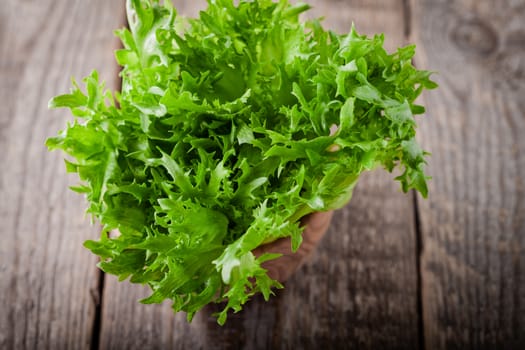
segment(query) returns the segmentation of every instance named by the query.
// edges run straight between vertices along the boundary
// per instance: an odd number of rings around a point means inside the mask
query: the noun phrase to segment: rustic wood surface
[[[506,349],[525,348],[525,91],[525,2],[508,0],[495,2],[491,0],[476,1],[468,0],[449,2],[426,0],[415,3],[413,28],[414,39],[419,43],[418,64],[441,72],[436,78],[441,88],[426,95],[427,117],[421,124],[419,137],[425,147],[433,152],[429,166],[433,179],[430,184],[429,199],[418,201],[423,242],[422,269],[422,287],[425,343],[428,349],[481,348]]]
[[[436,349],[467,348],[525,349],[525,137],[525,4],[521,1],[466,0],[451,2],[428,0],[308,0],[315,7],[310,16],[325,16],[325,25],[339,32],[348,31],[353,20],[360,33],[385,32],[389,50],[408,42],[418,42],[417,66],[441,72],[435,77],[442,87],[423,96],[428,112],[420,119],[419,140],[432,154],[428,169],[432,177],[429,200],[401,193],[389,174],[379,171],[363,176],[349,205],[335,214],[331,228],[314,255],[268,303],[256,297],[240,313],[230,315],[227,324],[220,328],[212,316],[219,306],[205,308],[189,325],[182,314],[174,315],[168,302],[162,305],[140,305],[137,300],[149,294],[146,287],[117,282],[115,276],[103,275],[95,268],[96,259],[81,245],[85,239],[97,237],[98,226],[90,226],[83,199],[67,189],[77,178],[65,174],[60,153],[48,153],[43,145],[45,138],[54,135],[68,117],[67,111],[47,111],[47,99],[70,88],[69,76],[84,77],[95,67],[110,87],[116,87],[118,69],[111,53],[118,43],[111,31],[124,25],[124,1],[78,1],[61,0],[29,1],[5,0],[0,9],[0,349],[235,349],[400,348]],[[194,16],[205,7],[205,0],[185,1],[173,1],[181,14]]]
[[[68,115],[67,110],[48,112],[47,103],[52,96],[69,90],[71,74],[81,78],[96,67],[104,77],[109,78],[108,85],[114,87],[116,70],[112,50],[118,45],[111,31],[122,22],[123,12],[122,3],[101,0],[91,1],[33,1],[3,0],[0,6],[0,271],[0,349],[87,349],[92,342],[100,273],[95,266],[96,260],[82,245],[83,240],[97,237],[97,227],[91,227],[84,215],[85,205],[82,199],[67,189],[78,181],[65,173],[62,154],[46,152],[44,140],[62,128]]]

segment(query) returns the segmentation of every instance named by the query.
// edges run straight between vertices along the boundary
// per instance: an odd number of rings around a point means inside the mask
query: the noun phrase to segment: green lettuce
[[[85,246],[101,258],[100,269],[124,280],[149,285],[153,293],[142,303],[160,303],[166,299],[172,300],[174,311],[186,311],[189,320],[207,303],[224,302],[225,307],[218,315],[218,323],[223,324],[230,308],[237,312],[255,293],[262,293],[266,299],[282,285],[268,276],[261,263],[279,256],[272,253],[255,258],[251,251],[262,244],[284,237],[291,237],[293,251],[300,247],[302,230],[299,220],[309,213],[336,209],[346,205],[361,173],[381,166],[390,171],[400,167],[398,178],[404,191],[414,188],[426,196],[425,153],[414,139],[416,125],[413,115],[424,113],[424,108],[413,103],[423,90],[437,87],[430,79],[431,72],[414,69],[411,61],[416,49],[413,45],[401,48],[389,55],[383,47],[383,34],[371,38],[358,34],[353,27],[348,34],[340,35],[324,29],[318,20],[301,22],[299,15],[310,7],[305,4],[291,5],[285,0],[276,3],[269,0],[249,1],[209,0],[208,8],[196,20],[180,17],[169,1],[129,0],[127,6],[129,28],[116,31],[124,46],[116,52],[116,60],[122,67],[122,91],[112,93],[104,88],[96,71],[84,79],[84,91],[75,83],[70,93],[52,98],[50,107],[69,107],[76,120],[46,142],[49,149],[61,149],[71,156],[66,162],[66,171],[78,173],[81,184],[71,189],[85,195],[89,203],[88,211],[104,225],[99,241],[86,241]]]

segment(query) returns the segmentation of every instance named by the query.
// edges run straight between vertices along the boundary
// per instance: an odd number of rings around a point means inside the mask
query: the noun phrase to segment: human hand
[[[301,219],[301,224],[306,227],[303,232],[303,240],[301,246],[294,254],[291,249],[291,240],[289,237],[279,239],[273,242],[257,247],[252,253],[257,257],[265,253],[279,253],[284,255],[279,258],[262,263],[262,267],[268,270],[268,275],[272,278],[280,282],[285,282],[307,259],[315,249],[315,248],[326,232],[332,219],[333,211],[327,212],[316,212],[308,215]]]

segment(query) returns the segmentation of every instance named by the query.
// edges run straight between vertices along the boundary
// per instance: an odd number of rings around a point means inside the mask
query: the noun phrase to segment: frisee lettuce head
[[[122,86],[119,92],[107,92],[95,71],[83,80],[85,90],[75,83],[70,93],[52,98],[50,107],[69,107],[76,120],[46,142],[49,149],[63,149],[70,157],[66,164],[67,171],[78,173],[81,183],[72,189],[85,195],[89,204],[88,211],[103,224],[100,240],[86,242],[85,246],[101,258],[101,270],[132,282],[149,285],[153,293],[142,303],[159,303],[170,298],[175,311],[186,311],[189,321],[205,304],[221,302],[225,305],[217,320],[223,325],[230,309],[237,311],[256,293],[262,293],[267,300],[280,282],[270,278],[260,263],[278,256],[272,253],[256,257],[250,251],[263,244],[284,237],[291,237],[293,251],[302,244],[300,218],[312,212],[338,209],[348,202],[361,173],[381,166],[390,171],[399,167],[398,181],[404,191],[414,188],[426,197],[425,155],[415,140],[415,114],[424,113],[424,108],[413,103],[423,90],[437,87],[430,79],[431,72],[415,69],[411,63],[415,50],[413,44],[388,54],[383,47],[384,35],[367,38],[354,30],[342,35],[324,29],[318,20],[301,21],[298,16],[310,7],[305,4],[291,5],[286,1],[211,0],[197,19],[181,18],[169,1],[131,0],[127,2],[129,28],[116,31],[124,47],[116,52],[116,58],[121,67]],[[117,235],[108,235],[111,230],[119,231]]]

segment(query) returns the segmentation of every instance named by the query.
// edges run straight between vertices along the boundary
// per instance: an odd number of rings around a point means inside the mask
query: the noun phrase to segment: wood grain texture
[[[67,186],[75,184],[76,179],[66,175],[61,153],[48,154],[43,141],[65,126],[68,111],[48,111],[47,103],[51,96],[69,91],[71,74],[80,77],[88,74],[90,68],[97,68],[103,77],[109,78],[109,85],[114,86],[116,71],[112,58],[115,41],[111,31],[122,22],[123,5],[122,1],[72,1],[68,0],[32,1],[3,0],[0,9],[0,233],[0,349],[86,349],[90,347],[95,306],[98,297],[96,259],[81,245],[85,239],[96,237],[98,229],[89,225],[89,221],[84,215],[85,203],[81,197],[68,190]]]
[[[440,85],[439,89],[426,95],[428,118],[421,126],[419,137],[425,147],[433,152],[428,170],[432,176],[429,200],[419,202],[423,243],[422,267],[423,299],[426,349],[525,349],[525,143],[525,3],[521,1],[464,0],[451,2],[428,0],[414,1],[415,9],[413,26],[418,48],[417,65],[439,71],[435,77]]]
[[[210,306],[198,314],[189,326],[183,314],[173,315],[168,302],[162,305],[140,305],[137,300],[148,295],[147,288],[117,282],[115,276],[106,276],[102,314],[101,349],[189,349],[280,349],[357,348],[398,348],[409,349],[418,347],[417,273],[414,218],[412,197],[401,193],[397,184],[392,183],[393,177],[380,171],[363,176],[350,205],[335,214],[333,225],[312,259],[287,282],[285,288],[267,303],[258,297],[250,301],[240,313],[230,315],[225,327],[218,326],[211,314],[219,310],[221,306]],[[325,25],[339,32],[348,31],[353,20],[359,31],[369,33],[386,32],[388,49],[392,49],[404,43],[405,22],[403,0],[378,1],[308,1],[314,5],[313,16],[326,16]],[[202,1],[174,1],[179,13],[193,15],[206,6]]]

